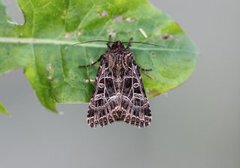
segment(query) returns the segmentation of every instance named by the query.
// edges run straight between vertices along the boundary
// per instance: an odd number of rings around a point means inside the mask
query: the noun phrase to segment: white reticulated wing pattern
[[[108,44],[108,50],[101,56],[100,61],[100,66],[96,77],[95,84],[95,88],[89,106],[87,118],[88,123],[91,127],[95,127],[98,125],[104,126],[115,121],[125,121],[125,122],[138,127],[144,127],[149,125],[151,121],[151,113],[149,103],[145,93],[139,69],[133,58],[133,54],[130,50],[129,46],[125,47],[121,41],[117,41],[110,44],[112,45]]]

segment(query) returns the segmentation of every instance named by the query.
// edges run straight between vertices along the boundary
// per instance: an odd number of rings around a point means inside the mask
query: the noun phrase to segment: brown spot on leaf
[[[169,40],[173,38],[173,35],[169,34],[165,34],[160,37],[164,40]]]

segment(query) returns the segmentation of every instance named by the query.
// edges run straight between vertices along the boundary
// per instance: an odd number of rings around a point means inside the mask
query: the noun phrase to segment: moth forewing
[[[96,77],[95,86],[94,92],[89,104],[87,119],[88,123],[91,127],[95,127],[98,125],[104,126],[115,121],[124,121],[138,127],[144,127],[149,125],[151,121],[151,112],[148,100],[146,96],[139,69],[137,65],[134,61],[133,54],[130,50],[129,46],[125,47],[121,41],[112,42],[112,46],[108,44],[108,49],[105,54],[101,57],[99,70]]]

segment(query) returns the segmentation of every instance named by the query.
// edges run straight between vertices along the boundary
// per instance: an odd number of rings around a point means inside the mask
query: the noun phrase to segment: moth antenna
[[[153,46],[160,47],[164,48],[165,46],[155,44],[146,42],[142,42],[132,41],[130,43],[133,44],[131,43],[141,44],[152,45]],[[129,42],[124,42],[122,43],[127,43],[128,44]],[[128,45],[127,45],[127,46],[128,46]]]
[[[103,42],[108,43],[110,41],[104,40],[88,40],[90,41],[77,42],[72,45],[75,46],[73,45],[83,44],[95,42]]]
[[[71,45],[74,46],[80,44],[80,45],[83,44],[97,42],[103,42],[107,43],[108,48],[112,47],[110,45],[112,42],[113,44],[111,35],[109,35],[109,40],[99,40],[101,39],[97,40],[92,40],[80,42],[77,42]],[[133,41],[133,38],[129,38],[131,39],[127,42],[121,42],[123,43],[127,43],[127,48],[131,47],[131,44],[135,43],[136,44],[142,44],[151,45],[153,46],[165,48],[166,46],[159,45],[151,43],[145,42],[141,42]]]

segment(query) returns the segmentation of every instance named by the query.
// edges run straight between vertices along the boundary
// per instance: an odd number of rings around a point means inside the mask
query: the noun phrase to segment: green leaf
[[[100,39],[107,40],[110,33],[114,40],[128,41],[132,36],[135,41],[153,43],[159,45],[159,47],[143,44],[137,44],[133,43],[131,48],[134,53],[137,64],[143,68],[147,69],[151,68],[153,71],[142,73],[143,81],[148,97],[152,97],[168,91],[178,86],[186,80],[193,72],[196,62],[196,49],[190,40],[178,24],[168,16],[163,13],[150,4],[147,0],[97,0],[93,1],[77,0],[66,0],[62,1],[56,0],[33,0],[29,1],[23,0],[19,0],[18,2],[25,16],[25,21],[24,25],[20,25],[12,24],[6,14],[5,9],[1,3],[0,6],[0,74],[2,74],[18,68],[23,68],[26,75],[42,104],[52,111],[56,111],[56,103],[87,102],[90,100],[94,86],[87,81],[95,79],[98,67],[98,65],[86,68],[78,68],[79,65],[86,65],[98,59],[106,51],[106,44],[96,42],[73,45],[77,42]]]
[[[0,103],[0,113],[1,113],[5,115],[9,115],[9,113],[5,108],[1,102]]]

